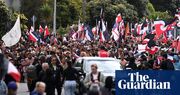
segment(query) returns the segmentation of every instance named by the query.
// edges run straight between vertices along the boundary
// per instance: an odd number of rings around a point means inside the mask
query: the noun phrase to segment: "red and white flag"
[[[7,74],[13,77],[13,79],[14,79],[18,82],[20,82],[21,76],[21,75],[15,66],[10,62],[9,61]]]
[[[122,21],[122,18],[120,13],[119,13],[116,18],[116,23],[118,23]]]
[[[156,46],[149,48],[147,45],[146,47],[146,51],[150,52],[148,53],[154,55],[159,49],[160,48]]]
[[[45,26],[44,36],[45,38],[50,35],[50,34],[49,30],[47,26]]]
[[[99,33],[100,36],[100,40],[99,38],[100,42],[104,42],[106,40],[103,33],[106,31],[106,26],[103,20],[101,21],[102,25],[102,26],[100,30],[100,35]]]
[[[43,33],[44,31],[44,30],[40,24],[39,29],[39,33]]]
[[[156,37],[159,38],[164,32],[165,30],[166,32],[165,22],[161,20],[162,21],[154,21],[154,25],[156,34]]]
[[[34,42],[37,42],[38,40],[38,38],[34,35],[33,31],[34,33],[34,29],[31,25],[31,28],[29,32],[28,39]]]

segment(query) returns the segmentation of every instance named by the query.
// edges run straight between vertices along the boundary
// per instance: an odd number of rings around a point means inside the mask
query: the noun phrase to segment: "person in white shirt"
[[[104,85],[104,79],[105,81],[104,76],[101,72],[98,72],[97,68],[98,70],[98,68],[96,64],[92,64],[91,67],[91,73],[87,74],[87,76],[85,78],[84,83],[87,88],[91,88],[92,85],[96,84],[100,87],[103,87]]]

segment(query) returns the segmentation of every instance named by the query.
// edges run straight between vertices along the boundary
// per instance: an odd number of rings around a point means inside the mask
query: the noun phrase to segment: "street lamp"
[[[53,33],[56,37],[56,2],[58,1],[54,0],[54,7],[53,20]]]

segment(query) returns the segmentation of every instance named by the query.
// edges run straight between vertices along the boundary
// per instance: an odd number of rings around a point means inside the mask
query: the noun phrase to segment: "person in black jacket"
[[[113,81],[113,77],[109,76],[108,76],[105,81],[105,85],[102,89],[101,87],[101,94],[104,95],[112,95]]]
[[[74,68],[72,66],[72,62],[71,61],[67,61],[67,63],[68,67],[64,70],[63,74],[64,80],[64,95],[75,95],[76,86],[76,82],[78,79],[79,75],[78,71]]]
[[[128,69],[137,70],[137,66],[135,62],[135,58],[134,57],[130,57],[129,59],[129,63],[126,67],[126,69]]]
[[[54,91],[55,92],[55,89],[57,89],[57,91],[58,95],[61,95],[62,83],[62,78],[63,80],[62,75],[63,69],[59,62],[58,61],[56,57],[57,56],[51,56],[50,67],[51,71],[52,69],[53,81],[55,82],[55,86],[54,89],[53,87]],[[52,95],[54,95],[56,94],[54,93]]]
[[[172,63],[170,59],[169,61],[167,54],[163,54],[163,56],[162,54],[163,60],[160,67],[162,70],[175,70],[174,67],[173,63]]]

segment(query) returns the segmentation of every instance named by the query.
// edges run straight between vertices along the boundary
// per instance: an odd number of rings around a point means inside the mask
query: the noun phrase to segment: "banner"
[[[116,71],[116,80],[115,78],[116,85],[115,83],[116,89],[116,95],[180,95],[180,89],[179,91],[180,85],[180,71],[166,71],[160,70],[162,71],[152,70],[148,70],[136,71],[128,70],[125,70],[121,71]]]
[[[20,18],[18,15],[18,17],[15,24],[12,29],[3,36],[2,39],[4,42],[6,47],[10,47],[14,45],[19,42],[19,41],[21,37],[21,33],[20,22]]]

